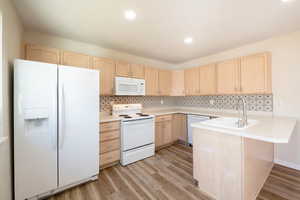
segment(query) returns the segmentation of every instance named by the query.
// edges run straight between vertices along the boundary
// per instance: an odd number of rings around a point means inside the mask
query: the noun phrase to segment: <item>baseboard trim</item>
[[[286,167],[298,170],[300,170],[300,165],[289,162],[276,159],[275,158],[274,163],[275,163]]]

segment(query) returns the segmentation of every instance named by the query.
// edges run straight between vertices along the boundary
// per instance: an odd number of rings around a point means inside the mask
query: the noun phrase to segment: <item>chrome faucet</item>
[[[242,128],[248,125],[247,112],[247,104],[245,98],[241,96],[241,97],[238,98],[237,105],[238,110],[240,115],[240,119],[236,122],[238,126],[238,128]],[[243,114],[241,117],[240,110],[240,102],[242,102],[242,110]]]

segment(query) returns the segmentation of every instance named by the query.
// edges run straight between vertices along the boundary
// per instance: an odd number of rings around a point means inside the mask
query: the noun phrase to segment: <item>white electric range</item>
[[[155,155],[155,143],[154,145],[155,137],[155,125],[154,116],[145,114],[142,113],[142,104],[114,104],[113,107],[113,115],[115,116],[122,117],[121,124],[121,164],[124,166],[129,164],[146,158]]]

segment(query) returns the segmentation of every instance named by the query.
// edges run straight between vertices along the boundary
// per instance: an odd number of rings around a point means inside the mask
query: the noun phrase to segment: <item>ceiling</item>
[[[49,0],[14,0],[20,16],[25,26],[26,30],[42,32],[71,39],[90,43],[144,57],[151,58],[171,63],[179,63],[225,50],[268,38],[273,36],[298,30],[300,29],[300,0],[292,0],[286,4],[279,0]],[[124,17],[124,12],[127,8],[136,11],[137,17],[135,21],[127,21]],[[183,39],[188,36],[193,37],[194,41],[191,45],[184,44]]]

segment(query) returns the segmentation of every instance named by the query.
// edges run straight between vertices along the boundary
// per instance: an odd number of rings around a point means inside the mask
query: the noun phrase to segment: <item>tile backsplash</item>
[[[147,96],[101,96],[100,99],[101,111],[110,112],[112,108],[110,104],[128,104],[141,103],[145,108],[154,107],[174,106],[176,106],[176,98],[174,97],[167,97]]]
[[[188,106],[199,107],[217,109],[224,109],[229,110],[236,109],[237,104],[239,95],[225,95],[223,96],[196,96],[180,97],[176,97],[176,105],[181,106]],[[242,95],[245,97],[247,104],[247,110],[252,111],[259,111],[272,112],[273,110],[273,95]]]
[[[146,108],[152,107],[177,106],[208,108],[217,109],[224,109],[229,110],[236,109],[237,100],[239,96],[237,95],[222,95],[218,96],[197,96],[175,97],[167,97],[145,96],[127,96],[123,97],[117,96],[101,96],[100,101],[101,107],[101,111],[111,112],[111,104],[125,104],[140,103]],[[243,95],[247,102],[247,110],[252,111],[258,111],[273,112],[273,95]]]

